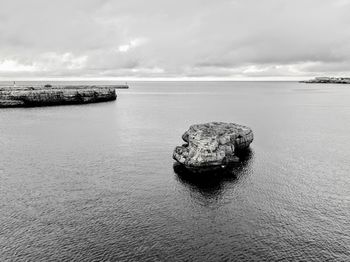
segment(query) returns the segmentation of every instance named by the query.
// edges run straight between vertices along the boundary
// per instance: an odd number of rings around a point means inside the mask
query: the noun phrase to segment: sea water
[[[117,90],[117,101],[96,104],[32,108],[0,109],[0,261],[250,261],[350,261],[350,85],[310,85],[293,82],[131,82],[129,90]],[[191,124],[212,121],[234,122],[252,127],[255,135],[250,154],[234,171],[232,176],[205,178],[187,176],[174,171],[172,155],[174,147],[182,144],[181,136]]]

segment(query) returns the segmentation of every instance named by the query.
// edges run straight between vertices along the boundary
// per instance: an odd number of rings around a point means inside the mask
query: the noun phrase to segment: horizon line
[[[170,82],[181,81],[186,82],[197,81],[208,82],[212,81],[231,82],[239,82],[274,81],[300,81],[310,79],[315,77],[268,77],[246,78],[226,78],[204,77],[193,78],[187,77],[182,77],[176,78],[172,77],[158,78],[144,77],[140,78],[130,77],[111,77],[107,78],[89,77],[57,77],[49,78],[45,77],[31,78],[18,78],[14,77],[12,78],[6,77],[4,78],[0,77],[0,82],[24,82],[31,81],[35,82],[50,81],[85,81],[111,81],[134,82]]]

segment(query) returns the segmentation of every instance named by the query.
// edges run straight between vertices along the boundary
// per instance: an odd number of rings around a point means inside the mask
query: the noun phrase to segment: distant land
[[[340,84],[350,84],[350,77],[316,77],[313,79],[304,81],[300,81],[300,83],[323,83]]]

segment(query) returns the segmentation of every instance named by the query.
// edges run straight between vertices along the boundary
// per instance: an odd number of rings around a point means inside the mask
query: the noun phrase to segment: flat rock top
[[[252,137],[252,130],[248,127],[240,125],[234,123],[214,122],[203,124],[198,124],[190,126],[189,130],[184,133],[182,137],[184,141],[188,143],[189,145],[198,147],[206,150],[213,151],[217,149],[219,145],[231,145],[237,149],[243,148],[250,145],[251,139],[246,139]],[[244,142],[249,142],[248,145]]]
[[[91,89],[124,89],[128,88],[128,85],[51,85],[49,86],[37,85],[29,86],[0,86],[0,91],[26,91],[41,90],[45,91],[54,90],[61,90],[59,89],[66,90],[70,90]]]
[[[210,122],[212,123],[198,124],[190,126],[189,130],[185,133],[183,139],[187,142],[189,142],[188,137],[192,140],[203,140],[216,138],[224,136],[225,137],[233,137],[231,136],[238,137],[239,135],[246,136],[253,131],[248,127],[240,125],[234,123],[214,122]],[[223,144],[230,141],[219,141]]]

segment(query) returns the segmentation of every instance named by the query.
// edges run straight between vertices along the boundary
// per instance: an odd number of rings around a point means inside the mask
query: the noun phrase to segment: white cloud
[[[127,52],[130,48],[131,46],[127,44],[128,45],[120,45],[118,48],[119,51],[122,52]]]
[[[137,68],[131,69],[131,72],[136,73],[140,73],[140,72],[142,73],[153,74],[151,75],[155,74],[159,74],[164,73],[164,69],[163,68],[155,67],[153,68]]]
[[[28,65],[22,64],[15,60],[8,59],[4,59],[6,60],[0,61],[0,72],[5,72],[3,73],[10,72],[31,72],[38,71],[39,69],[37,66],[33,65]]]
[[[148,41],[144,38],[138,38],[131,40],[128,44],[124,44],[119,46],[118,49],[118,51],[124,53],[122,52],[127,52],[131,49],[142,45],[146,43]]]
[[[63,53],[61,54],[53,52],[47,52],[49,53],[44,53],[34,58],[30,59],[31,63],[29,64],[25,64],[13,59],[6,59],[2,61],[0,59],[0,77],[5,78],[13,78],[17,76],[21,78],[26,77],[40,76],[44,75],[53,76],[62,76],[66,75],[69,76],[76,73],[81,74],[86,64],[88,57],[84,55],[80,56],[76,56],[71,53]]]
[[[86,55],[78,56],[76,56],[69,52],[60,54],[61,53],[52,52],[48,52],[50,53],[45,53],[40,56],[38,61],[36,62],[39,64],[44,68],[47,70],[58,69],[68,69],[72,70],[81,69],[85,66],[88,58]]]

